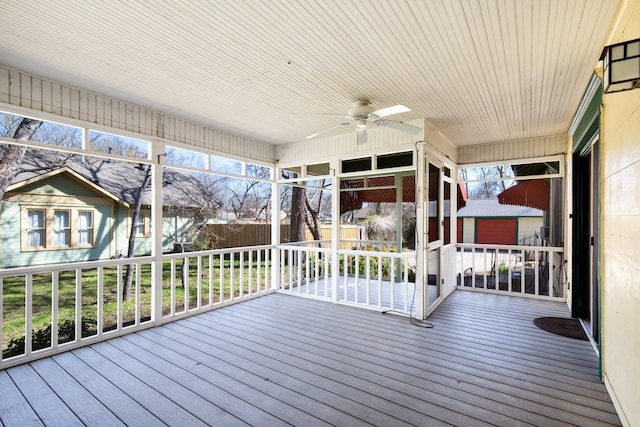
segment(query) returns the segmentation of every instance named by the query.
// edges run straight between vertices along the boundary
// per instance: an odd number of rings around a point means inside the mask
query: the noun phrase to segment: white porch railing
[[[566,263],[563,258],[563,247],[496,245],[458,244],[456,269],[457,273],[457,285],[459,289],[480,290],[491,292],[515,294],[523,296],[545,299],[564,300],[564,290],[566,282],[565,269]]]
[[[152,284],[152,274],[156,260],[153,256],[28,267],[0,270],[0,335],[2,339],[2,351],[0,355],[0,370],[8,367],[142,329],[171,320],[206,311],[210,309],[250,298],[273,291],[271,271],[272,246],[262,246],[162,255],[162,278],[155,280],[156,288]],[[134,266],[130,301],[123,301],[123,290],[127,265]],[[160,319],[154,319],[154,311],[162,314]]]
[[[281,292],[327,300],[331,300],[332,294],[330,273],[331,257],[330,241],[305,241],[279,245],[280,259],[280,283],[278,288]]]
[[[279,245],[281,283],[279,287],[280,292],[321,299],[383,311],[396,311],[408,314],[416,309],[412,305],[415,288],[414,281],[414,272],[415,254],[347,249],[338,250],[338,268],[332,268],[330,241],[308,241]]]

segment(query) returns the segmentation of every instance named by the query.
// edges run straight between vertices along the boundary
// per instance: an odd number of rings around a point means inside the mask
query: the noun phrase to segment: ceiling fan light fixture
[[[367,123],[365,119],[358,119],[356,122],[356,129],[358,130],[362,130],[366,129],[366,125]]]

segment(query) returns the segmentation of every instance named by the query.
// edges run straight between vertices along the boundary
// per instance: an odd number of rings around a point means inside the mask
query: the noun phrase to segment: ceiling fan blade
[[[356,129],[357,139],[357,144],[363,144],[367,142],[367,131],[366,127],[360,127]]]
[[[403,105],[394,105],[396,106],[387,107],[370,113],[370,116],[374,116],[380,118],[391,115],[406,112],[410,112],[411,109]]]
[[[379,120],[375,122],[376,126],[381,126],[393,128],[402,131],[414,134],[419,134],[422,130],[421,128],[403,123],[385,120]]]
[[[310,135],[306,136],[305,139],[311,139],[316,137],[317,136],[330,131],[337,128],[351,124],[347,122],[345,123],[341,123],[337,125],[333,126]]]

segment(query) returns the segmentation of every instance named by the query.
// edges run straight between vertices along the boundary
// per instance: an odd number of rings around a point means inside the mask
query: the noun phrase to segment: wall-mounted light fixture
[[[608,93],[629,90],[640,87],[640,39],[637,39],[612,45],[606,46],[603,51],[600,59],[604,61],[603,88],[603,92]]]

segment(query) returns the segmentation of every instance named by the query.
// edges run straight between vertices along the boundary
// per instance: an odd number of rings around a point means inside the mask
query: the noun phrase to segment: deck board
[[[1,392],[0,405],[0,419],[5,425],[26,426],[30,426],[43,425],[38,416],[29,404],[16,386],[11,378],[6,371],[0,371],[0,388]]]
[[[41,422],[46,425],[58,425],[81,426],[82,422],[59,397],[59,396],[37,373],[31,365],[22,365],[11,369],[9,374],[13,379],[22,394],[37,415]]]
[[[598,361],[589,343],[553,335],[536,328],[531,321],[538,316],[568,316],[568,309],[561,303],[457,290],[438,307],[429,320],[434,328],[417,328],[405,317],[280,294],[269,295],[86,347],[0,372],[0,419],[3,425],[258,425],[262,426],[383,425],[478,425],[600,426],[621,425],[607,393],[598,379]]]
[[[75,381],[70,381],[67,373],[62,367],[50,359],[44,359],[39,363],[31,365],[38,374],[56,393],[59,397],[66,405],[79,419],[84,425],[98,425],[106,427],[113,426],[124,426],[124,423],[118,419],[116,415],[105,407],[90,393],[81,385]]]
[[[425,360],[423,364],[418,366],[418,370],[410,375],[420,376],[424,371],[431,371],[434,375],[445,373],[444,380],[433,376],[425,376],[424,380],[429,382],[440,381],[446,381],[446,385],[456,388],[463,388],[465,393],[474,392],[467,387],[463,386],[459,380],[460,372],[451,377],[451,365],[446,354],[441,360],[445,363],[433,363],[433,360]],[[491,371],[487,371],[489,380],[484,382],[495,389],[497,384],[504,394],[495,398],[500,406],[507,400],[514,400],[513,395],[517,395],[520,390],[515,387],[507,388],[500,383],[506,379],[498,375],[493,375]],[[384,339],[377,340],[373,340],[371,335],[367,335],[365,339],[359,339],[362,343],[361,346],[355,348],[355,354],[362,357],[369,348],[369,352],[375,349],[377,342],[384,342]],[[322,319],[316,319],[305,323],[305,328],[312,328],[314,322],[322,325],[322,330],[331,329],[331,319],[327,317]],[[562,400],[555,400],[562,397],[565,393],[556,393],[553,399],[546,399],[542,404],[563,407]],[[414,358],[396,353],[402,362],[399,369],[404,370],[414,362]],[[546,391],[546,387],[541,386],[531,390],[536,393],[531,396],[535,399],[539,399],[539,393]],[[379,355],[373,356],[389,358],[393,351],[385,350],[383,345]],[[440,349],[436,340],[433,346],[429,346],[430,355],[433,351],[446,351],[446,348]],[[582,399],[582,403],[590,405],[597,405],[600,401],[593,399]],[[583,412],[583,408],[580,404],[568,407],[575,413]],[[514,406],[517,408],[527,404],[523,398],[515,402]],[[491,390],[484,392],[481,390],[474,391],[480,396],[494,392],[496,390]],[[466,374],[476,374],[481,367],[479,366],[474,369],[464,373]],[[545,411],[541,405],[533,406],[533,410],[540,410],[544,415]],[[571,412],[563,415],[565,421],[572,418],[573,414]],[[433,372],[433,365],[440,366],[440,372]],[[610,409],[611,404],[607,402],[602,407],[602,409]],[[402,349],[403,343],[399,343],[393,347]],[[309,340],[314,342],[318,337],[309,336]],[[448,395],[455,396],[454,390],[449,390]],[[477,382],[475,376],[470,377],[471,382]],[[340,329],[345,327],[336,324],[334,328]],[[358,336],[360,331],[354,330],[353,335]],[[483,405],[490,405],[490,402],[484,402],[480,401]],[[546,420],[542,425],[549,425],[550,421]],[[406,326],[402,326],[398,331],[399,336],[401,331]],[[508,376],[506,382],[514,384],[514,381],[509,381]],[[277,307],[269,307],[270,309],[277,310]],[[402,371],[395,374],[398,375],[402,374]],[[256,309],[251,312],[256,314]],[[348,343],[353,345],[353,340]],[[435,329],[428,332],[433,333]],[[461,361],[463,365],[465,365],[464,361]],[[606,420],[609,415],[605,415]],[[386,360],[384,363],[389,364]]]
[[[104,377],[100,375],[89,366],[76,356],[75,352],[62,353],[51,358],[66,371],[70,378],[76,381],[84,387],[97,401],[101,403],[119,418],[126,425],[161,425],[162,423],[158,418],[115,385]]]

